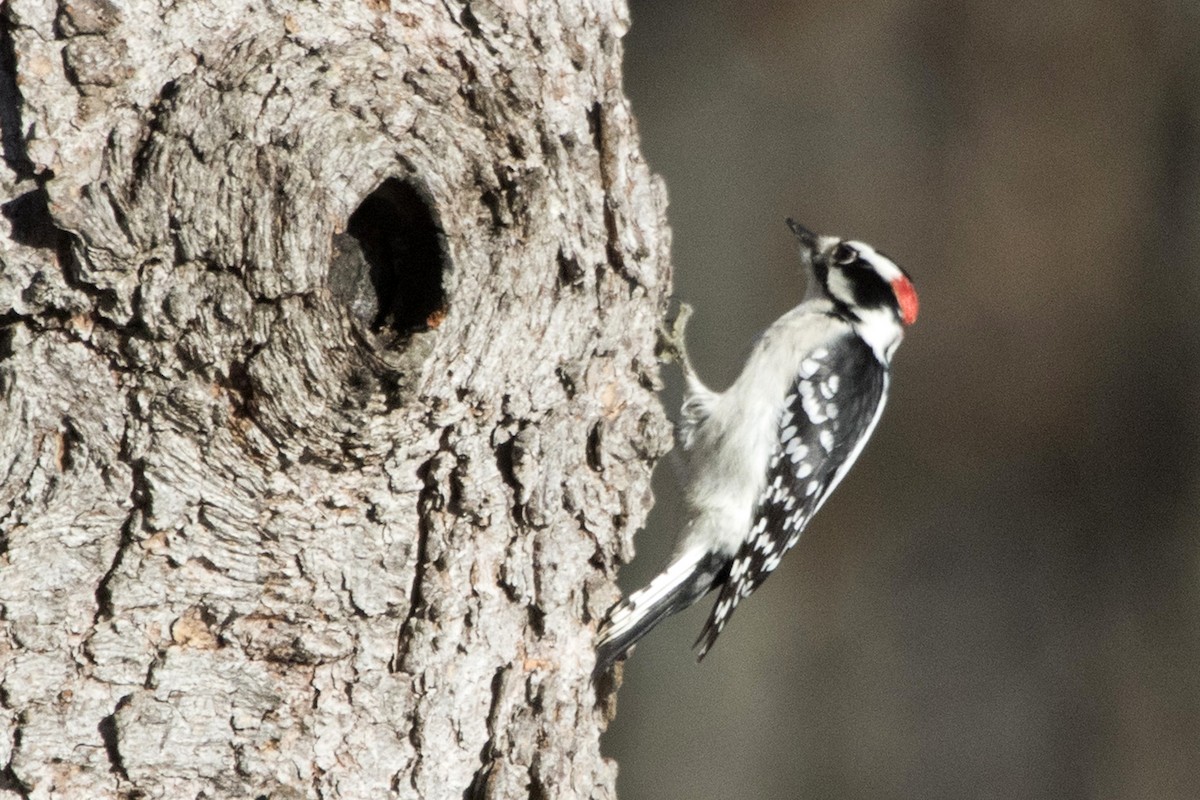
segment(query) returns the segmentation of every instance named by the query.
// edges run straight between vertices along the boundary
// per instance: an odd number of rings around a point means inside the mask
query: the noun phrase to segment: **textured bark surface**
[[[15,0],[4,6],[0,116],[3,127],[0,316],[0,797],[612,797],[615,768],[598,754],[603,717],[589,682],[595,621],[616,597],[609,570],[649,508],[649,470],[670,440],[655,394],[654,330],[669,281],[664,191],[645,167],[620,81],[621,37],[628,23],[623,2],[195,3]]]

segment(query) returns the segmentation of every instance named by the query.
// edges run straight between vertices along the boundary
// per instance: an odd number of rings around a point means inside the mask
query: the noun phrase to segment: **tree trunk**
[[[0,324],[0,797],[613,797],[614,768],[598,754],[604,717],[589,679],[595,623],[616,596],[610,571],[649,509],[649,470],[671,439],[655,394],[654,329],[670,282],[664,193],[643,162],[619,75],[625,4],[603,0],[443,3],[177,3],[13,0],[5,6],[0,53],[0,111],[5,159]]]

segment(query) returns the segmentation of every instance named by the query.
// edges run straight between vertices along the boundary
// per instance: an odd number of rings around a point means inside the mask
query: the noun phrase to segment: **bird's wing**
[[[886,397],[887,373],[867,344],[851,334],[812,350],[800,363],[796,379],[788,393],[778,429],[777,445],[768,467],[766,484],[758,499],[749,532],[733,560],[707,622],[697,642],[700,659],[706,654],[741,600],[749,596],[779,564],[784,553],[796,544],[802,531],[853,464],[877,422]],[[855,376],[856,386],[845,385],[849,376]]]

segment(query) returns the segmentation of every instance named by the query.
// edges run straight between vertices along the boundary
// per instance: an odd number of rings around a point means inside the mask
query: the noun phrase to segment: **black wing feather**
[[[722,585],[708,620],[697,642],[701,660],[728,621],[738,603],[750,595],[778,565],[784,553],[792,548],[831,488],[840,468],[851,458],[860,440],[869,433],[878,407],[886,391],[887,372],[868,345],[856,336],[846,336],[810,354],[804,361],[786,398],[787,402],[779,423],[778,445],[771,459],[766,486],[759,498],[749,534],[731,562],[728,579]],[[855,376],[856,385],[846,385],[846,376]]]

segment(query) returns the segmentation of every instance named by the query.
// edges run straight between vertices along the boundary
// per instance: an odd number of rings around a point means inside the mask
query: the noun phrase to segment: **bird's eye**
[[[835,263],[842,266],[848,266],[858,259],[858,252],[851,246],[845,243],[840,243],[834,250],[832,254],[832,258]]]

